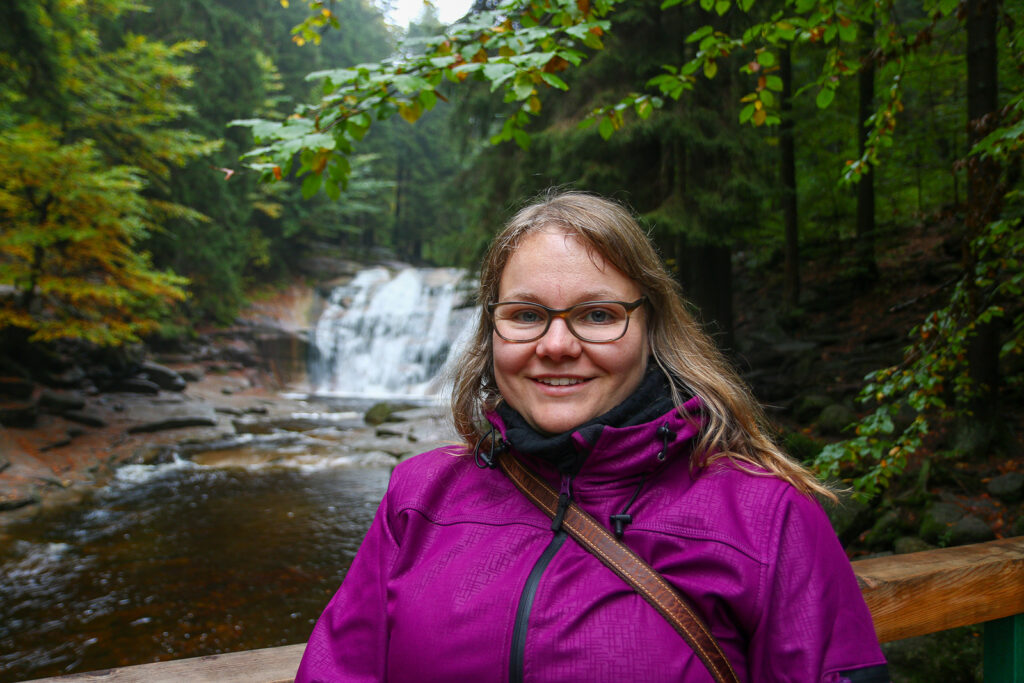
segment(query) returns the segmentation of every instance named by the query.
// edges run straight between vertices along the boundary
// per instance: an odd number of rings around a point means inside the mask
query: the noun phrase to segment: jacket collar
[[[647,403],[648,409],[657,404],[657,411],[646,409],[636,413],[636,419],[626,420],[620,426],[601,421],[604,415],[571,431],[554,437],[543,437],[527,427],[526,433],[516,420],[526,424],[516,412],[508,408],[490,413],[486,417],[510,445],[513,453],[533,469],[555,482],[567,475],[573,475],[575,485],[589,487],[649,474],[675,459],[688,456],[703,424],[701,399],[693,397],[676,410],[670,400]]]

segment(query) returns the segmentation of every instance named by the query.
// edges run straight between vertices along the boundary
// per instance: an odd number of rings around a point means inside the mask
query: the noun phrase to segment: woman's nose
[[[555,318],[551,321],[548,331],[538,342],[536,351],[538,355],[545,356],[556,360],[566,357],[574,357],[580,354],[581,349],[580,340],[574,336],[563,318]]]

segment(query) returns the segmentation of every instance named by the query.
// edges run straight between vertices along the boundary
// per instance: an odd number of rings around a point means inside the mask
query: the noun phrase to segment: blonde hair
[[[455,427],[472,449],[487,437],[485,414],[495,408],[501,399],[494,375],[492,325],[485,306],[497,301],[503,269],[525,236],[538,230],[556,228],[580,240],[636,282],[646,296],[647,334],[652,358],[670,380],[672,400],[678,411],[689,395],[701,397],[705,421],[695,451],[703,456],[694,459],[694,467],[705,467],[724,457],[762,468],[808,494],[818,493],[834,499],[834,495],[813,474],[783,453],[769,435],[763,411],[741,379],[685,308],[680,286],[663,264],[650,240],[629,211],[616,202],[582,192],[551,192],[514,215],[492,242],[482,262],[478,294],[480,316],[475,336],[455,367],[452,408]]]

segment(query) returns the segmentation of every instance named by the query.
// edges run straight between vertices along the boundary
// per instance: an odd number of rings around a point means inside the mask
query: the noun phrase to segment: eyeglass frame
[[[519,301],[501,301],[487,304],[486,309],[489,315],[494,332],[503,340],[510,343],[528,343],[536,341],[544,337],[549,330],[552,322],[555,318],[560,318],[565,322],[566,327],[573,336],[586,343],[602,344],[615,342],[623,338],[628,330],[630,320],[633,313],[648,301],[647,295],[643,295],[635,301],[630,303],[614,300],[599,300],[582,302],[563,309],[555,309],[535,302]],[[626,320],[621,334],[613,339],[598,341],[586,339],[576,332],[568,317],[569,313],[579,307],[598,304],[617,304],[622,306],[626,313]],[[524,340],[515,340],[507,338],[499,332],[494,321],[494,311],[499,305],[518,304],[536,307],[544,310],[548,314],[544,330],[538,335],[532,338]]]

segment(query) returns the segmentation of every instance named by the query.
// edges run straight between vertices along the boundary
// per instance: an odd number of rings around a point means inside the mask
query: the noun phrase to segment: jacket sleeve
[[[788,487],[776,507],[760,588],[762,609],[759,623],[751,637],[749,655],[752,680],[837,683],[846,680],[888,680],[884,657],[879,646],[872,621],[849,562],[821,506],[814,500]]]
[[[388,495],[384,496],[370,527],[341,585],[318,620],[309,639],[296,676],[296,683],[323,683],[385,680],[387,650],[387,577],[397,550],[397,545],[388,521]]]

